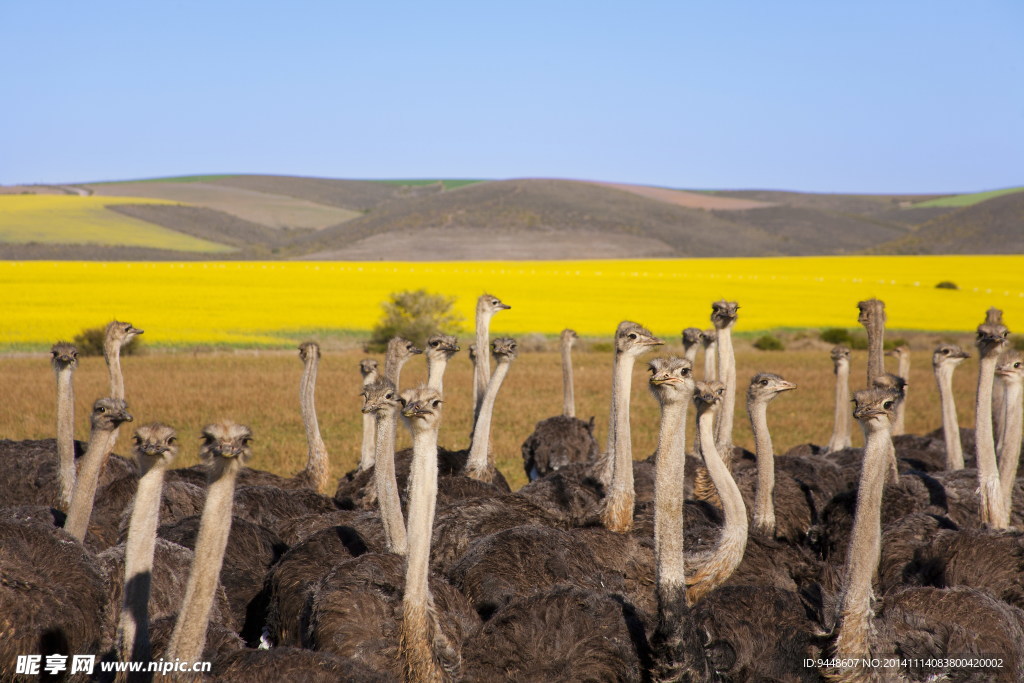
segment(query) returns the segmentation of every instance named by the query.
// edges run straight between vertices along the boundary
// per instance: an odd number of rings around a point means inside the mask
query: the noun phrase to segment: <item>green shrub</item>
[[[784,350],[784,346],[781,340],[771,335],[764,335],[755,340],[753,344],[754,348],[765,351],[779,351]]]
[[[942,281],[937,283],[935,287],[942,289],[947,289],[958,290],[958,286],[954,282],[950,281]]]
[[[589,350],[594,352],[605,353],[614,351],[615,347],[612,342],[604,341],[597,341],[589,343]]]
[[[896,338],[891,340],[887,340],[883,342],[883,348],[886,350],[890,350],[895,348],[899,346],[909,346],[909,343],[903,338]]]
[[[72,342],[76,347],[80,356],[102,356],[106,330],[106,326],[97,328],[87,328],[73,338]],[[121,355],[137,355],[142,353],[142,346],[141,337],[135,335],[128,343],[121,348]]]
[[[403,337],[420,346],[424,344],[427,338],[436,333],[457,334],[461,331],[462,317],[451,310],[456,298],[428,292],[424,289],[410,291],[403,291],[392,293],[387,301],[382,303],[383,315],[379,323],[373,329],[367,347],[369,352],[383,352],[391,338],[397,336]]]
[[[852,339],[848,330],[843,328],[830,328],[821,332],[820,339],[825,342],[833,344],[849,344]]]
[[[849,339],[846,343],[851,350],[866,350],[868,347],[868,342],[866,334],[857,334],[855,335],[851,335]]]

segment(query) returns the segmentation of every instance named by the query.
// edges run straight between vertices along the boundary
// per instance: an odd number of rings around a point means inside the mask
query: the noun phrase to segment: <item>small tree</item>
[[[821,332],[820,337],[822,341],[834,344],[848,344],[851,338],[850,333],[845,328],[830,328]]]
[[[383,316],[373,330],[367,346],[367,351],[382,352],[386,349],[387,343],[393,336],[401,336],[422,346],[428,337],[436,333],[456,334],[460,331],[463,318],[452,310],[456,298],[428,292],[424,289],[410,291],[403,291],[392,293],[387,301],[382,303]]]
[[[73,338],[72,342],[76,347],[80,356],[102,356],[106,330],[106,326],[95,328],[87,328]],[[141,338],[136,336],[120,349],[121,355],[131,355],[140,354],[142,349]]]
[[[769,351],[784,350],[784,346],[781,340],[774,336],[770,335],[764,335],[756,340],[753,344],[754,348],[765,351]]]

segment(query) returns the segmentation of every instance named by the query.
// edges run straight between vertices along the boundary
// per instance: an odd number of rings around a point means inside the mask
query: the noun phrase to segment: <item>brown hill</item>
[[[896,240],[881,244],[872,249],[872,253],[887,254],[1024,254],[1024,191],[995,197],[977,204],[950,211],[919,226],[913,233]]]

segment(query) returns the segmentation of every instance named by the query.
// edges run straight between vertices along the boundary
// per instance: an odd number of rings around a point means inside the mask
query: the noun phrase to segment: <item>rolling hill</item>
[[[15,194],[65,194],[66,211],[29,216],[20,208],[19,225],[45,226],[45,239],[35,239],[32,232],[14,228],[0,235],[0,259],[227,259],[419,260],[794,256],[854,254],[1024,253],[1024,190],[964,195],[843,195],[757,190],[685,191],[668,188],[555,179],[370,181],[262,175],[219,175],[53,186],[0,187],[0,220],[10,217]],[[89,202],[88,226],[83,226],[80,207]]]

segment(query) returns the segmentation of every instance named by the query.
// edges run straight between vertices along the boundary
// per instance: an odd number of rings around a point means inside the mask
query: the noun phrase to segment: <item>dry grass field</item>
[[[162,421],[177,427],[183,448],[178,465],[186,466],[195,463],[201,425],[224,417],[251,425],[256,436],[254,466],[288,474],[301,469],[305,456],[305,441],[298,403],[298,389],[302,366],[295,351],[241,351],[209,354],[157,353],[123,359],[128,404],[137,422]],[[768,411],[777,453],[804,442],[826,443],[832,430],[834,381],[827,349],[762,353],[741,344],[737,354],[738,380],[742,388],[757,371],[774,371],[799,384],[798,390],[777,399]],[[497,402],[494,424],[494,445],[497,464],[515,489],[525,482],[519,447],[538,421],[561,411],[561,376],[557,352],[522,353],[513,365]],[[357,463],[361,430],[359,360],[366,355],[356,351],[325,352],[318,372],[317,405],[321,430],[331,456],[333,479]],[[55,429],[54,379],[46,353],[0,358],[7,398],[0,404],[0,437],[15,439],[50,437]],[[585,419],[595,415],[599,445],[606,435],[611,374],[611,352],[575,352],[577,414]],[[937,337],[922,337],[914,346],[907,421],[908,430],[916,434],[939,427],[940,413],[929,357]],[[471,414],[471,367],[464,350],[450,363],[440,444],[449,448],[467,447]],[[639,460],[655,451],[659,409],[647,390],[645,360],[635,370],[632,406],[634,453]],[[107,391],[106,369],[101,358],[85,358],[75,376],[77,438],[87,439],[86,410]],[[955,375],[961,426],[972,426],[976,359],[967,360]],[[425,380],[425,364],[421,356],[408,363],[401,378],[406,387]],[[742,400],[738,398],[736,444],[753,448]],[[867,352],[854,351],[851,388],[863,387]],[[123,430],[116,452],[127,452],[127,430]],[[404,428],[399,435],[399,448],[411,443]],[[677,339],[662,354],[680,353]],[[692,411],[687,432],[693,434]],[[704,361],[698,356],[698,378]],[[862,440],[855,428],[854,444]]]

